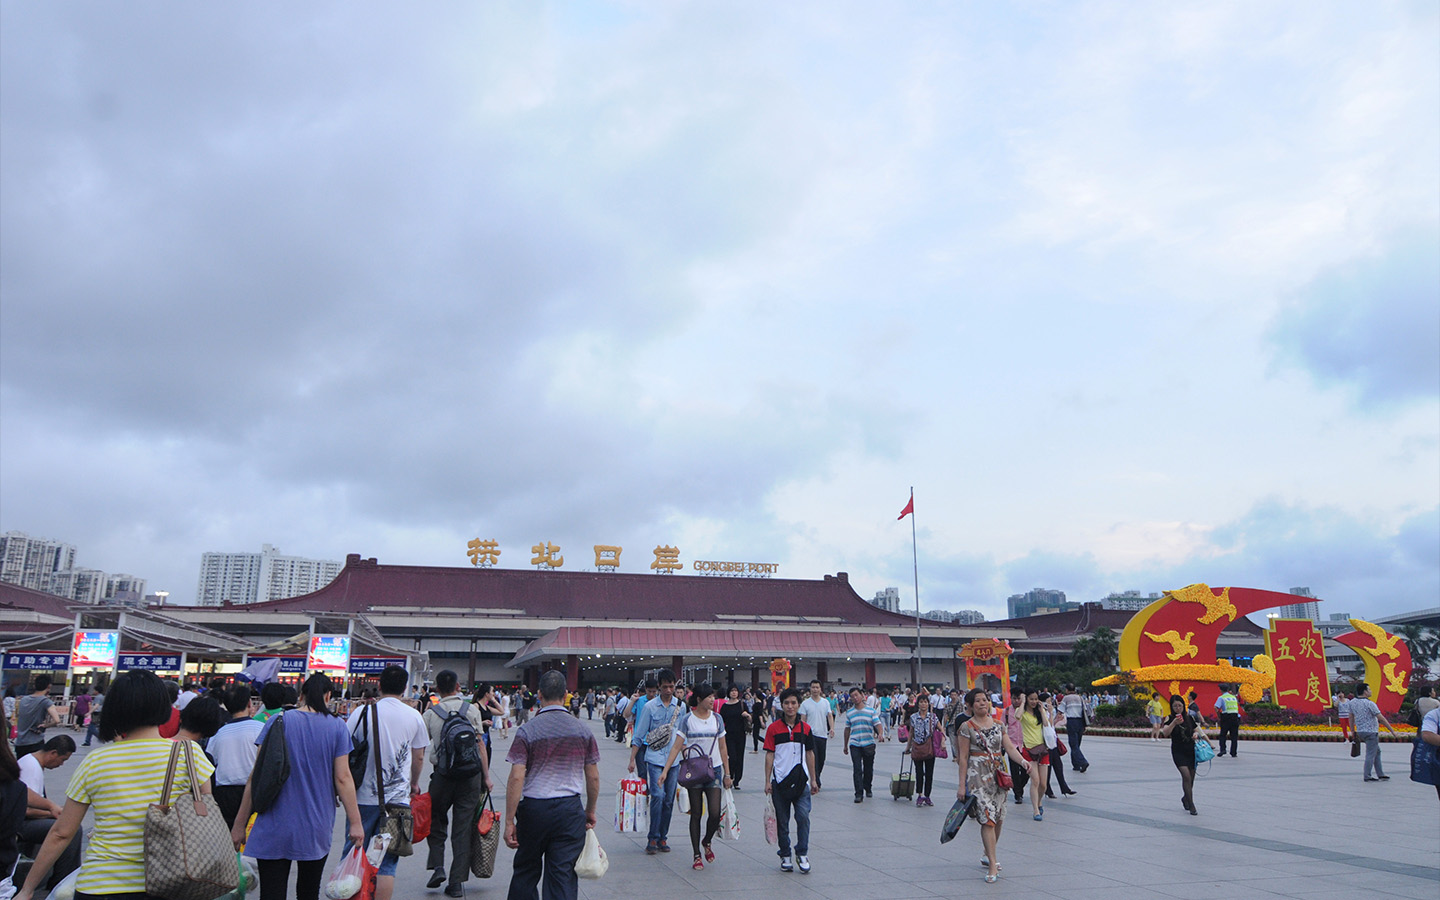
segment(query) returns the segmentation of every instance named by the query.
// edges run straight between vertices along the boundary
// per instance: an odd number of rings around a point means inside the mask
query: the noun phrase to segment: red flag
[[[902,520],[907,515],[913,514],[914,510],[913,493],[899,516],[897,517],[897,521]]]

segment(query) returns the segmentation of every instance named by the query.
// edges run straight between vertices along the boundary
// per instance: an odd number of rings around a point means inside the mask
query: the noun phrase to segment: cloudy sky
[[[1382,3],[638,4],[43,4],[3,0],[0,28],[0,526],[74,543],[82,565],[136,574],[188,603],[203,551],[282,551],[327,559],[355,551],[388,563],[465,565],[468,538],[499,540],[502,567],[526,567],[535,541],[559,543],[568,569],[593,567],[593,544],[623,545],[622,570],[647,571],[656,544],[678,545],[682,558],[780,562],[780,575],[808,579],[844,570],[863,596],[893,584],[913,603],[910,522],[895,519],[915,486],[921,605],[1003,614],[1006,595],[1042,585],[1088,601],[1118,590],[1158,591],[1194,582],[1316,592],[1324,611],[1376,615],[1436,604],[1440,574],[1440,27],[1434,2]]]

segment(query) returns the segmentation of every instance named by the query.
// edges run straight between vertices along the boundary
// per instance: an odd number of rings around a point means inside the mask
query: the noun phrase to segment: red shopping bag
[[[427,792],[415,797],[412,802],[411,810],[413,821],[413,831],[412,842],[417,843],[424,840],[428,837],[431,828],[432,800],[431,795]]]

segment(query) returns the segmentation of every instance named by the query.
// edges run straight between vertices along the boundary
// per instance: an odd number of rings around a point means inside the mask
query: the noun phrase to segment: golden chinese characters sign
[[[1322,637],[1309,619],[1272,619],[1270,628],[1264,635],[1266,650],[1275,667],[1274,699],[1278,705],[1298,712],[1321,714],[1332,704]]]

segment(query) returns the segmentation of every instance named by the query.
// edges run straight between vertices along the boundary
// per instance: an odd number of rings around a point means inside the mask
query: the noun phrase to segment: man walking
[[[97,736],[104,702],[104,690],[97,687],[93,691],[93,695],[91,699],[89,714],[90,721],[86,726],[86,732],[83,746],[91,746],[93,739]]]
[[[542,872],[545,900],[572,900],[578,896],[578,881],[573,867],[584,845],[587,829],[595,828],[599,789],[599,747],[590,729],[565,713],[566,676],[554,670],[542,674],[539,685],[541,706],[532,720],[519,728],[507,756],[510,769],[507,782],[504,838],[507,846],[516,850],[507,900],[538,900]]]
[[[1355,741],[1365,746],[1365,757],[1363,767],[1363,780],[1369,782],[1390,780],[1383,772],[1378,729],[1382,723],[1392,735],[1396,732],[1377,706],[1370,698],[1370,686],[1362,682],[1357,689],[1354,699],[1349,702]]]
[[[1228,733],[1230,741],[1230,757],[1236,758],[1239,724],[1239,703],[1235,693],[1235,685],[1223,685],[1223,692],[1216,701],[1215,708],[1218,714],[1219,726],[1219,735],[1217,743],[1217,757],[1223,757],[1225,753],[1225,741]]]
[[[815,756],[811,729],[800,713],[800,692],[794,688],[786,688],[780,694],[780,712],[767,730],[765,740],[765,793],[771,796],[776,815],[778,852],[782,872],[792,872],[798,864],[801,874],[808,874],[811,868],[808,858],[808,849],[812,796],[821,789],[815,777]],[[792,810],[795,818],[796,834],[792,853],[789,825]]]
[[[810,696],[800,704],[799,712],[809,726],[812,733],[815,762],[813,773],[816,785],[823,786],[822,774],[826,756],[827,741],[834,736],[834,713],[830,704],[824,695],[822,683],[817,679],[810,682]]]
[[[669,853],[668,834],[678,781],[679,767],[670,768],[667,776],[661,781],[675,735],[674,725],[684,709],[680,700],[674,696],[675,674],[664,668],[657,676],[658,689],[657,696],[641,705],[635,719],[628,773],[635,773],[637,756],[642,753],[648,790],[650,823],[645,852],[650,855],[660,852]]]
[[[376,703],[354,709],[346,723],[353,742],[360,742],[359,726],[363,722],[366,731],[363,738],[372,742],[362,781],[357,787],[357,800],[365,832],[364,839],[367,846],[386,818],[386,806],[410,807],[413,797],[419,794],[419,778],[429,737],[421,714],[403,700],[409,677],[404,667],[391,665],[382,671],[379,680],[380,699]],[[374,900],[392,900],[398,854],[387,853],[380,864]],[[380,773],[376,772],[375,723],[378,718]],[[343,851],[349,853],[351,846],[348,840]]]
[[[444,860],[450,812],[454,811],[454,830],[450,836],[453,855],[445,896],[462,898],[470,872],[472,849],[472,822],[484,791],[493,789],[487,750],[482,739],[483,721],[480,711],[460,697],[457,673],[443,669],[436,677],[435,687],[441,698],[423,714],[431,751],[433,766],[429,787],[432,805],[431,829],[427,840],[428,848],[427,867],[432,873],[426,886],[433,889],[447,882]]]
[[[845,714],[845,747],[843,752],[851,757],[852,763],[855,803],[861,803],[866,797],[873,797],[873,769],[877,743],[883,732],[877,710],[869,706],[862,688],[856,687],[851,691],[852,701],[851,707]]]
[[[32,693],[20,699],[16,707],[16,736],[14,750],[17,760],[27,754],[38,751],[45,744],[45,730],[50,726],[59,724],[60,720],[54,704],[49,698],[49,690],[53,681],[47,673],[36,676]]]
[[[1088,769],[1088,762],[1081,750],[1080,745],[1085,729],[1085,701],[1083,696],[1078,692],[1073,684],[1067,684],[1065,694],[1061,700],[1061,707],[1065,716],[1067,737],[1069,741],[1070,758],[1072,770],[1083,773]]]

